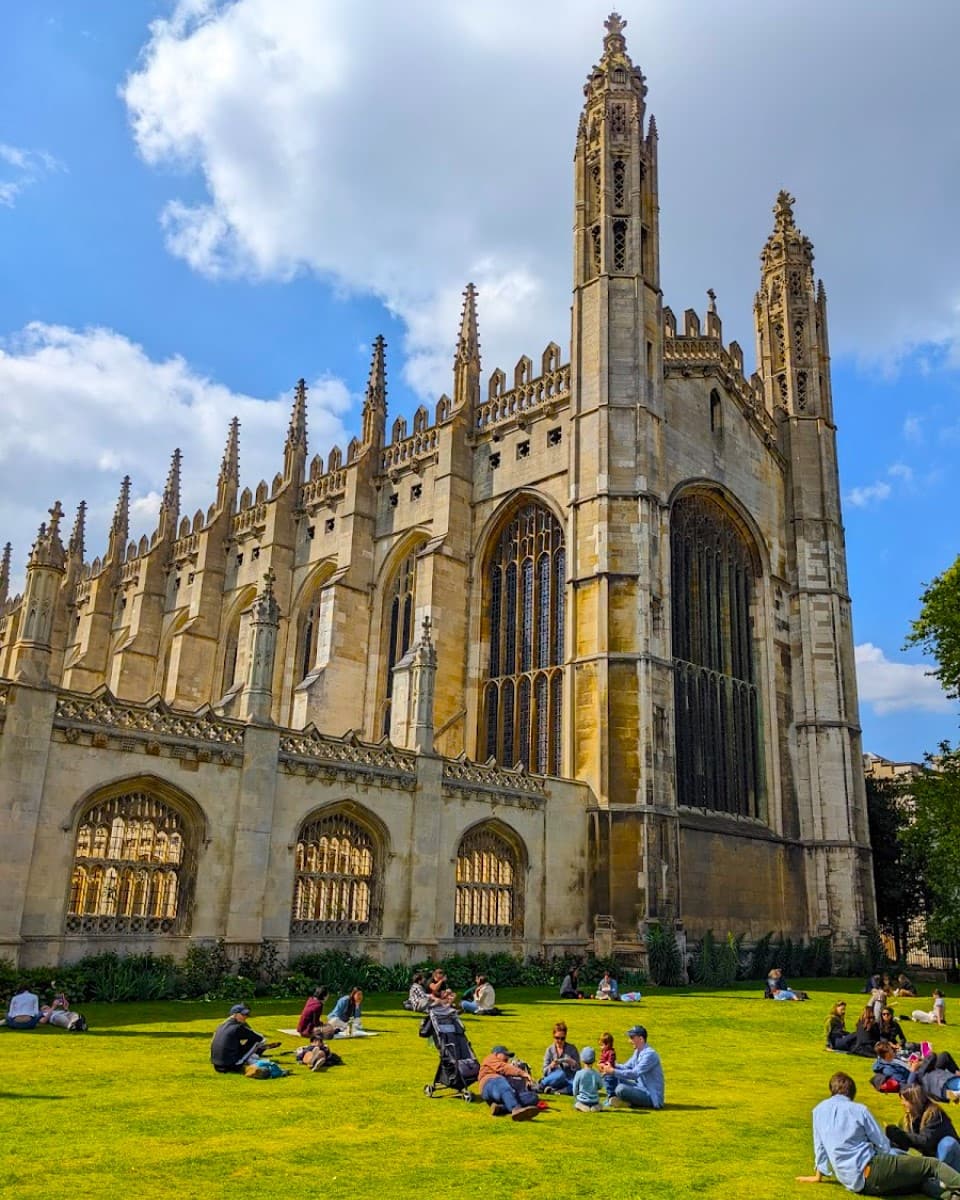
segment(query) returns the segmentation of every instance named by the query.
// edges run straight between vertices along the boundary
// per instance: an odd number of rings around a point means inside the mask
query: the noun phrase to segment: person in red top
[[[612,1067],[616,1067],[616,1057],[612,1033],[606,1032],[601,1035],[600,1042],[601,1047],[600,1064]]]
[[[315,1026],[322,1024],[323,1018],[323,1005],[328,995],[328,989],[324,987],[318,987],[308,998],[301,1013],[297,1026],[297,1033],[305,1037],[311,1037]]]
[[[488,1056],[484,1058],[480,1065],[478,1080],[482,1098],[491,1105],[491,1113],[495,1116],[505,1115],[508,1111],[514,1121],[531,1120],[538,1112],[534,1081],[528,1072],[511,1062],[512,1052],[502,1045],[495,1045]],[[519,1092],[515,1087],[515,1082],[520,1088]]]

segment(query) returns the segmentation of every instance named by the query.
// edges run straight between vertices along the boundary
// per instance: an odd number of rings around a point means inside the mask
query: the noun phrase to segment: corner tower
[[[607,18],[602,57],[588,78],[576,142],[571,378],[573,433],[571,440],[572,658],[571,754],[567,772],[592,784],[601,804],[636,804],[645,790],[640,752],[647,704],[637,654],[643,634],[643,613],[649,606],[644,523],[658,520],[656,512],[646,513],[644,497],[657,487],[662,406],[656,127],[646,116],[644,76],[627,55],[623,21],[616,12]]]
[[[774,207],[775,226],[761,253],[761,288],[756,297],[757,353],[766,406],[778,424],[781,448],[787,463],[787,538],[791,591],[789,616],[795,749],[795,777],[800,837],[807,859],[808,927],[821,933],[834,933],[837,950],[856,940],[862,927],[875,919],[853,642],[831,390],[825,290],[814,278],[812,244],[795,225],[792,196],[781,190]]]

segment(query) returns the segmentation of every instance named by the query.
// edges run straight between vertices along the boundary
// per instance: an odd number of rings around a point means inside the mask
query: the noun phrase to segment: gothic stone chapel
[[[757,372],[747,379],[740,346],[724,343],[716,306],[678,318],[662,302],[659,272],[658,137],[643,75],[627,55],[623,21],[612,13],[575,138],[571,354],[566,362],[557,343],[482,382],[475,289],[466,287],[450,395],[388,424],[384,340],[376,339],[358,438],[308,459],[306,386],[298,384],[279,472],[252,491],[238,487],[238,422],[231,423],[213,502],[190,518],[179,513],[180,451],[174,453],[155,531],[129,541],[129,478],[123,481],[105,553],[86,560],[83,502],[65,546],[58,500],[32,546],[23,596],[9,596],[10,546],[0,572],[0,800],[4,819],[0,954],[30,966],[112,949],[183,954],[190,941],[223,938],[237,954],[268,937],[290,955],[332,944],[392,961],[479,950],[556,954],[596,947],[639,956],[653,922],[694,940],[706,931],[831,937],[842,953],[874,915],[824,298],[787,192],[778,195],[755,302]]]

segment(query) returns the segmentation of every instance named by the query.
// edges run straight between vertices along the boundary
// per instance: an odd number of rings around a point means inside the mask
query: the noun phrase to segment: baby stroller
[[[433,1006],[427,1013],[420,1025],[419,1035],[432,1040],[439,1053],[439,1061],[433,1082],[424,1086],[424,1094],[432,1097],[438,1088],[448,1088],[456,1091],[461,1099],[469,1103],[473,1098],[468,1086],[476,1081],[479,1074],[479,1065],[465,1032],[463,1024],[451,1006]]]

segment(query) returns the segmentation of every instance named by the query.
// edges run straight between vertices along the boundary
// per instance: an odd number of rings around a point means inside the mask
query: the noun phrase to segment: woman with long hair
[[[863,1009],[856,1026],[855,1040],[850,1049],[850,1053],[872,1058],[876,1056],[876,1043],[880,1040],[879,1029],[874,1013],[873,1005],[869,1003]]]
[[[885,1132],[892,1145],[903,1150],[916,1149],[921,1155],[937,1158],[956,1169],[960,1169],[960,1140],[948,1114],[928,1097],[921,1086],[913,1084],[903,1088],[900,1093],[900,1100],[904,1115],[900,1125],[887,1125]]]
[[[857,1039],[857,1033],[846,1031],[845,1024],[846,1002],[839,1000],[833,1004],[828,1016],[825,1025],[826,1044],[829,1049],[844,1052],[850,1052]]]

